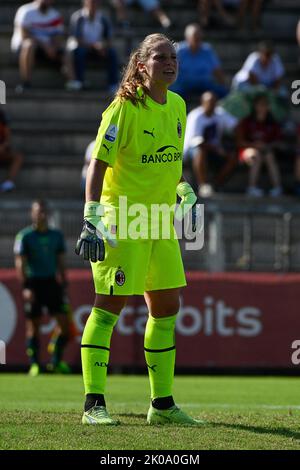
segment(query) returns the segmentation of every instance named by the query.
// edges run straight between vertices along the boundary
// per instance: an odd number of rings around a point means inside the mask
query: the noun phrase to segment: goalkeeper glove
[[[75,253],[79,255],[83,254],[84,260],[89,260],[93,262],[99,261],[103,261],[105,256],[105,247],[103,239],[104,237],[111,247],[116,247],[116,241],[108,229],[106,229],[101,219],[104,214],[104,206],[98,202],[90,201],[85,204],[84,213],[84,219],[83,228],[75,248]]]
[[[200,213],[197,208],[197,197],[189,183],[185,182],[180,182],[177,186],[176,190],[177,194],[181,199],[181,203],[177,208],[174,216],[180,223],[191,210],[189,223],[188,232],[196,232],[200,225]]]

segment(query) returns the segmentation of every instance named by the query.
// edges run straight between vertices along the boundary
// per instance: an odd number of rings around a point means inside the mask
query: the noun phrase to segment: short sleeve
[[[102,116],[102,120],[99,128],[92,156],[93,158],[107,162],[109,166],[113,167],[118,155],[118,152],[126,135],[126,128],[128,124],[126,121],[126,106],[127,102],[116,99],[111,104],[104,112]]]
[[[32,17],[31,12],[30,10],[22,9],[22,6],[18,12],[17,12],[15,20],[15,25],[21,27],[25,28],[29,28],[31,26],[32,22]]]
[[[28,21],[26,21],[26,18],[28,18],[27,12],[23,7],[25,6],[21,7],[17,10],[14,21],[14,25],[18,27],[24,27],[28,26]]]
[[[247,58],[243,65],[241,70],[248,73],[253,72],[255,73],[255,71],[257,67],[258,55],[256,52],[252,52]]]
[[[23,255],[27,255],[28,253],[26,240],[26,236],[20,232],[19,232],[16,237],[15,239],[14,248],[14,254],[22,256]]]

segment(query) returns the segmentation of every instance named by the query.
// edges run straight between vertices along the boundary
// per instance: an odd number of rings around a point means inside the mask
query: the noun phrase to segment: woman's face
[[[160,41],[162,42],[155,44],[151,51],[149,58],[144,63],[140,62],[138,63],[139,71],[147,73],[150,86],[155,84],[159,84],[167,87],[171,85],[176,80],[178,72],[178,65],[176,52],[174,46],[168,42]]]

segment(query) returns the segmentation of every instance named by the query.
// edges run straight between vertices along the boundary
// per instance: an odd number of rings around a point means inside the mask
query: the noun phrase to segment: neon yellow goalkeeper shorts
[[[96,294],[115,295],[143,295],[145,291],[159,290],[183,287],[186,283],[179,243],[177,239],[164,239],[152,240],[147,239],[145,240],[118,240],[118,245],[114,248],[110,247],[105,241],[105,259],[101,262],[91,263]]]

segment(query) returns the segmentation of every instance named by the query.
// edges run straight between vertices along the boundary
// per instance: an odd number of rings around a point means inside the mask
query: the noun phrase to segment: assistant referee
[[[65,268],[65,253],[66,249],[64,237],[61,231],[48,227],[48,208],[45,201],[37,200],[32,203],[31,210],[32,225],[21,230],[16,236],[14,248],[16,269],[18,277],[22,284],[22,293],[24,304],[24,310],[26,318],[26,328],[27,352],[31,365],[29,373],[32,377],[40,373],[40,362],[39,353],[40,347],[39,334],[44,306],[50,315],[55,317],[60,330],[55,340],[51,362],[48,367],[52,372],[69,373],[71,368],[62,360],[63,351],[70,337],[70,320],[64,299],[64,293],[67,283]]]

